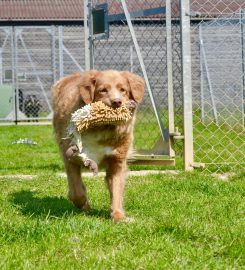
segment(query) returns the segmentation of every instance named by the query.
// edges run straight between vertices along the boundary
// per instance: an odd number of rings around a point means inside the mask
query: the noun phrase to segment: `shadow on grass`
[[[51,218],[67,217],[76,215],[81,214],[88,216],[93,216],[105,219],[107,219],[110,217],[109,212],[103,209],[92,209],[88,212],[84,212],[74,207],[70,201],[63,197],[50,197],[52,196],[41,197],[35,196],[38,192],[32,192],[27,190],[23,190],[18,192],[12,193],[9,197],[9,201],[24,215],[30,216],[34,218],[37,217],[46,218],[47,216]]]

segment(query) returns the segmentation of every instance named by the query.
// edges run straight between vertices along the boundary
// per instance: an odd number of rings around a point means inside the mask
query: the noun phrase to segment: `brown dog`
[[[144,82],[142,78],[132,73],[125,71],[120,72],[112,70],[104,71],[99,71],[94,70],[86,72],[73,74],[60,79],[53,87],[53,96],[54,112],[53,123],[57,141],[61,151],[68,179],[69,189],[68,195],[71,201],[79,208],[87,210],[89,207],[86,190],[81,178],[81,165],[69,160],[66,155],[66,152],[69,147],[71,142],[67,137],[67,129],[72,113],[79,108],[89,103],[97,101],[102,101],[107,105],[116,108],[132,99],[136,105],[140,103],[143,97],[144,91]],[[112,220],[116,222],[126,217],[123,210],[123,196],[127,165],[127,158],[131,150],[133,139],[133,130],[134,118],[123,125],[111,126],[106,125],[88,130],[83,138],[83,144],[89,148],[91,158],[97,162],[100,166],[105,164],[106,170],[106,180],[110,194],[111,202],[111,212]]]

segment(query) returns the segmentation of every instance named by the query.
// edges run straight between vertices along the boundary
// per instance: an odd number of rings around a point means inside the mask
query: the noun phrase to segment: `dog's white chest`
[[[82,135],[83,152],[91,159],[95,161],[98,164],[102,161],[104,157],[108,156],[113,155],[113,147],[109,146],[105,146],[100,144],[99,142],[100,142],[102,138],[101,134],[100,134],[95,135],[94,133],[92,137],[91,134],[87,134],[89,135]]]

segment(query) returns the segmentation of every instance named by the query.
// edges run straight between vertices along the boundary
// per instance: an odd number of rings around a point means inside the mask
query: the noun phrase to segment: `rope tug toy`
[[[127,123],[133,117],[133,113],[137,105],[135,101],[131,100],[126,103],[126,104],[114,109],[108,106],[101,101],[96,102],[86,105],[79,109],[74,112],[71,116],[70,124],[68,128],[68,134],[72,139],[72,144],[65,153],[70,160],[73,157],[77,157],[81,159],[83,164],[87,167],[96,175],[98,172],[98,167],[97,163],[93,160],[88,158],[87,154],[83,152],[82,137],[83,132],[87,131],[88,129],[98,127],[96,126],[111,125],[118,125]]]

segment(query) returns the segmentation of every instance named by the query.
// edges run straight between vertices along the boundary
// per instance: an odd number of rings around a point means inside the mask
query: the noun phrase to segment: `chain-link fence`
[[[80,26],[15,26],[11,27],[0,27],[0,122],[7,123],[24,121],[29,122],[35,122],[50,121],[52,118],[51,86],[57,79],[63,76],[79,70],[84,71],[84,29]]]
[[[205,1],[191,1],[191,9],[199,15],[199,19],[193,19],[191,23],[192,63],[193,105],[194,139],[194,161],[204,163],[207,171],[223,172],[227,170],[245,169],[245,137],[244,114],[245,94],[244,96],[245,80],[244,58],[245,42],[245,17],[243,11],[245,8],[245,2],[240,0],[226,1],[217,1],[211,0]]]
[[[35,120],[45,118],[52,113],[50,94],[50,83],[54,81],[53,65],[52,58],[52,27],[34,27],[30,28],[22,27],[5,27],[0,29],[1,43],[0,57],[1,67],[0,77],[1,81],[0,116],[1,120],[6,121]]]
[[[241,0],[222,1],[216,0],[190,0],[191,32],[191,46],[192,84],[194,155],[194,162],[199,163],[205,163],[205,171],[221,171],[239,169],[245,169],[245,147],[244,113],[245,65],[245,2]],[[84,41],[84,26],[71,26],[15,27],[0,27],[0,122],[49,120],[52,118],[51,97],[50,86],[60,77],[85,68],[86,59]],[[148,90],[138,112],[135,133],[135,147],[142,154],[170,154],[169,135],[169,126],[173,125],[170,115],[168,66],[169,57],[167,48],[168,38],[165,8],[167,1],[163,0],[131,1],[127,0],[126,4],[131,17],[131,22],[140,50],[140,54],[144,63],[149,83],[162,124],[163,137],[160,130],[156,114]],[[121,0],[92,0],[92,7],[104,3],[108,3],[109,37],[105,39],[98,38],[94,35],[93,46],[94,69],[102,70],[109,69],[128,70],[143,76],[142,68],[122,4]],[[180,8],[178,0],[171,0],[171,61],[173,80],[172,79],[174,106],[174,125],[177,129],[174,135],[184,133],[182,78]],[[174,140],[174,151],[180,157],[184,155],[183,140],[179,135],[180,140]],[[166,138],[164,143],[162,137]]]

